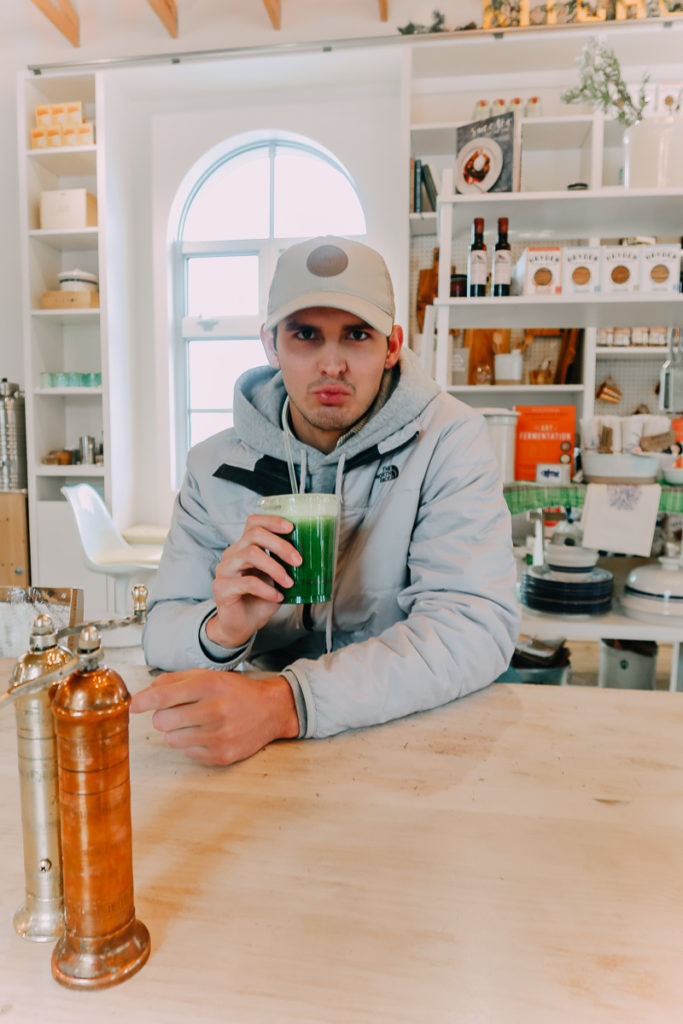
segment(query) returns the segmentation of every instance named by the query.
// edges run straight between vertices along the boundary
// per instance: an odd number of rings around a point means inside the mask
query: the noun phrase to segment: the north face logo
[[[392,465],[381,468],[377,475],[377,479],[381,482],[387,482],[396,479],[399,475],[399,471],[397,467]]]

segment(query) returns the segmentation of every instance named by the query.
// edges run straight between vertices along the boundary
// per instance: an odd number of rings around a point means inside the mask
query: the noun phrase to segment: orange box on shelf
[[[32,129],[31,134],[31,148],[45,148],[47,145],[47,128],[42,127]]]
[[[85,290],[55,290],[43,292],[41,299],[41,308],[46,309],[91,308],[99,308],[99,293]]]
[[[46,128],[46,144],[48,148],[59,147],[61,146],[61,140],[62,132],[61,128],[53,127]]]
[[[54,103],[56,104],[51,104],[50,109],[51,125],[55,127],[63,127],[65,123],[66,113],[66,105],[63,103]]]
[[[64,121],[66,126],[78,126],[83,122],[82,105],[81,101],[74,101],[65,103],[65,117]]]
[[[536,481],[536,469],[538,464],[557,464],[569,466],[570,479],[573,474],[573,453],[575,442],[575,406],[533,406],[515,406],[515,410],[518,414],[516,432],[515,459],[515,480]]]
[[[36,127],[47,127],[51,125],[51,113],[49,104],[42,104],[35,107],[35,123]]]
[[[78,142],[79,146],[91,145],[94,144],[94,126],[92,122],[85,122],[76,126]]]

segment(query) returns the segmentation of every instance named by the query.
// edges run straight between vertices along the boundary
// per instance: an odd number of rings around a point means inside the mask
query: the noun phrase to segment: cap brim
[[[270,330],[285,318],[300,310],[313,307],[330,307],[354,314],[362,319],[373,328],[388,337],[393,327],[393,319],[391,315],[370,302],[359,297],[341,293],[327,292],[322,291],[306,294],[280,306],[269,315],[264,323],[264,329]]]

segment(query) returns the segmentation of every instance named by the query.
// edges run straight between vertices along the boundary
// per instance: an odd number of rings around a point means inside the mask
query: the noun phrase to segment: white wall
[[[284,45],[302,41],[397,35],[397,26],[411,22],[428,23],[432,20],[433,0],[389,0],[389,22],[380,23],[378,0],[345,0],[341,3],[321,3],[317,0],[282,0],[282,30],[274,31],[261,0],[193,0],[179,0],[179,38],[172,40],[145,0],[119,0],[115,3],[104,3],[100,0],[78,0],[76,6],[80,17],[81,47],[74,48],[29,0],[5,0],[2,4],[0,44],[0,222],[3,227],[3,244],[0,248],[0,308],[3,317],[0,332],[0,375],[24,383],[21,328],[17,162],[16,93],[16,72],[30,65],[213,49]],[[444,0],[437,6],[444,11],[449,28],[480,19],[480,0]],[[369,59],[361,54],[359,62]]]

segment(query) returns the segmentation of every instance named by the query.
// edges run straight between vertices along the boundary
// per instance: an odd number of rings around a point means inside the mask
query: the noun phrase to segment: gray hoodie
[[[233,427],[192,448],[152,595],[143,643],[148,662],[170,672],[192,667],[235,669],[241,664],[286,676],[297,703],[302,736],[323,737],[353,727],[373,725],[445,703],[489,684],[508,666],[519,626],[509,515],[483,417],[440,389],[405,349],[378,406],[358,430],[350,431],[329,454],[290,439],[297,471],[306,475],[306,491],[339,492],[341,507],[333,602],[325,605],[280,605],[270,621],[240,650],[221,649],[206,638],[205,621],[216,611],[211,591],[215,570],[225,548],[238,540],[261,495],[290,491],[281,415],[286,396],[280,373],[264,367],[245,373],[237,383]]]

